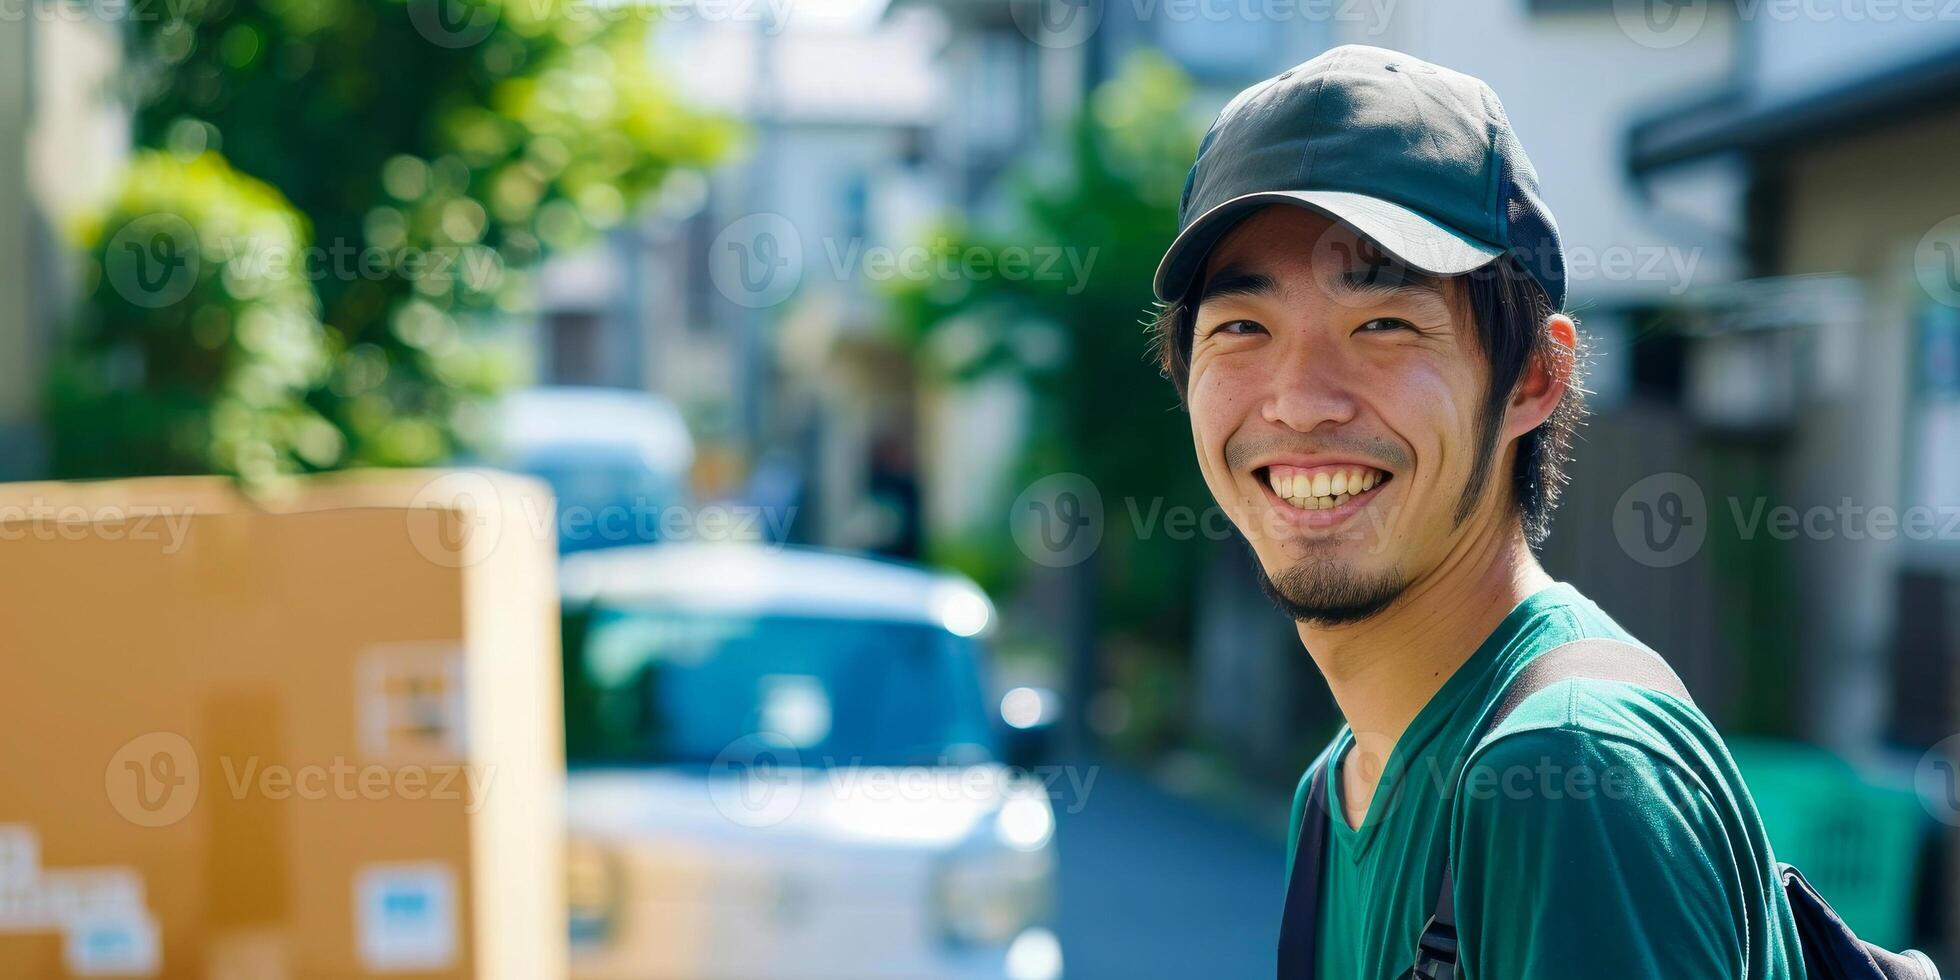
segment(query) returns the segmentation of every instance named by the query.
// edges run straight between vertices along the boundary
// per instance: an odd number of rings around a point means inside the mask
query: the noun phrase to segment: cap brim
[[[1184,297],[1212,248],[1237,224],[1255,212],[1273,204],[1288,204],[1317,211],[1348,225],[1400,261],[1420,271],[1439,276],[1461,275],[1479,269],[1503,253],[1504,249],[1463,236],[1414,210],[1385,200],[1351,192],[1310,190],[1262,192],[1244,195],[1216,205],[1184,229],[1173,242],[1157,269],[1153,286],[1157,300],[1168,304]]]

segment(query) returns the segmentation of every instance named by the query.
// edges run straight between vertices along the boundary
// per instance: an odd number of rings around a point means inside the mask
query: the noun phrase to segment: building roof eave
[[[1627,129],[1625,163],[1635,177],[1732,152],[1760,153],[1797,145],[1841,140],[1953,106],[1960,91],[1960,48],[1946,48],[1928,57],[1895,64],[1825,90],[1784,98],[1769,98],[1738,88],[1657,109],[1635,120]]]

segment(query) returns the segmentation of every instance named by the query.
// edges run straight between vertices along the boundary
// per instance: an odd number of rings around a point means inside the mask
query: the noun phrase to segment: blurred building
[[[1824,17],[1744,19],[1735,29],[1736,69],[1718,86],[1660,104],[1628,127],[1626,165],[1642,187],[1664,188],[1684,174],[1718,161],[1746,173],[1746,186],[1727,206],[1738,219],[1747,281],[1693,296],[1675,319],[1685,328],[1685,393],[1677,409],[1698,444],[1719,440],[1750,474],[1742,486],[1802,516],[1802,527],[1769,543],[1784,574],[1758,582],[1754,602],[1785,624],[1779,649],[1756,656],[1796,678],[1785,690],[1798,733],[1856,757],[1884,759],[1892,749],[1902,771],[1928,746],[1947,744],[1960,721],[1955,660],[1960,648],[1960,343],[1960,193],[1951,165],[1960,141],[1960,22],[1905,14],[1850,24]],[[1948,921],[1920,926],[1960,937],[1951,902],[1934,900]],[[1929,879],[1952,882],[1957,855],[1949,832],[1947,874],[1929,871]],[[1711,527],[1723,517],[1711,492]]]
[[[924,162],[924,136],[937,110],[942,74],[932,58],[945,40],[939,19],[915,10],[887,16],[881,0],[843,0],[799,5],[781,18],[766,5],[746,7],[760,17],[676,17],[655,33],[660,63],[691,104],[744,122],[749,135],[738,159],[705,175],[677,174],[641,225],[613,236],[605,248],[555,260],[541,279],[539,365],[542,382],[640,387],[669,397],[681,407],[700,442],[703,491],[798,508],[792,534],[799,540],[917,555],[919,534],[913,427],[916,396],[908,357],[892,345],[879,320],[877,251],[910,242],[943,201]]]
[[[1641,187],[1664,189],[1684,173],[1717,161],[1742,169],[1748,183],[1730,203],[1754,294],[1750,317],[1708,317],[1707,307],[1724,305],[1719,293],[1691,306],[1686,316],[1711,328],[1693,332],[1684,360],[1702,392],[1760,392],[1743,398],[1743,438],[1772,500],[1830,515],[1786,544],[1791,576],[1777,606],[1794,624],[1791,655],[1802,667],[1797,697],[1803,733],[1842,750],[1868,750],[1882,739],[1923,748],[1955,730],[1954,650],[1960,649],[1960,537],[1948,526],[1960,496],[1960,371],[1956,371],[1956,331],[1960,331],[1960,192],[1951,167],[1960,139],[1960,22],[1902,14],[1850,23],[1824,16],[1746,18],[1734,28],[1735,68],[1718,86],[1678,94],[1629,126],[1624,160]],[[1685,409],[1704,431],[1727,420],[1731,410],[1690,387]],[[1891,529],[1850,509],[1930,517],[1924,527]],[[1851,298],[1850,318],[1820,314],[1823,287]],[[1838,277],[1831,288],[1810,277]]]
[[[127,153],[127,116],[115,105],[111,80],[120,62],[120,37],[115,27],[83,9],[31,3],[0,19],[0,256],[0,480],[36,475],[42,457],[38,423],[45,361],[72,289],[74,270],[64,266],[60,227],[85,209],[99,204]]]
[[[0,457],[8,460],[0,466],[11,472],[26,449],[21,444],[23,430],[33,416],[30,392],[35,388],[30,366],[38,359],[33,312],[33,294],[29,288],[28,259],[35,251],[26,176],[24,147],[28,123],[29,25],[23,20],[0,20],[0,145],[17,149],[0,157],[0,364],[7,365],[5,377],[0,379]]]

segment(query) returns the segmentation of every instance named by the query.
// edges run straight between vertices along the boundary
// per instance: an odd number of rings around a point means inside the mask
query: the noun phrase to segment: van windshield
[[[816,617],[706,614],[654,608],[622,609],[597,608],[568,617],[566,641],[567,756],[574,765],[705,764],[744,740],[760,734],[774,744],[791,748],[801,766],[969,765],[994,758],[993,736],[980,687],[980,645],[940,628],[919,624]]]

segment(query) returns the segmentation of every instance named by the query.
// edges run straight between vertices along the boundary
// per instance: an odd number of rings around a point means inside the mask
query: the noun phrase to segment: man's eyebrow
[[[1201,306],[1212,299],[1273,293],[1278,290],[1277,280],[1270,276],[1229,265],[1207,278],[1197,298],[1196,305]]]

